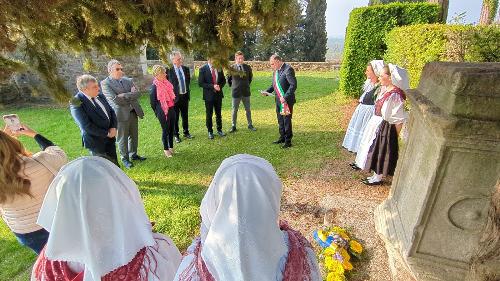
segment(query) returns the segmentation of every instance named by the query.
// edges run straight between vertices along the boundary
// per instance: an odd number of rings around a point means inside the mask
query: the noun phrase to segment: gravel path
[[[354,160],[354,155],[343,149],[339,158],[330,160],[320,171],[304,175],[298,179],[291,178],[285,181],[284,193],[282,198],[281,217],[289,222],[291,226],[300,231],[312,242],[312,232],[322,226],[325,212],[333,209],[336,213],[333,223],[350,229],[358,239],[362,240],[367,254],[367,259],[353,266],[357,269],[350,281],[371,280],[379,281],[392,280],[388,264],[388,258],[383,242],[379,237],[375,229],[373,217],[374,208],[380,204],[388,195],[390,187],[390,183],[381,186],[371,187],[362,184],[359,180],[369,175],[364,173],[354,171],[347,165]],[[345,117],[341,122],[344,129],[347,123],[356,104],[353,103],[342,108]]]

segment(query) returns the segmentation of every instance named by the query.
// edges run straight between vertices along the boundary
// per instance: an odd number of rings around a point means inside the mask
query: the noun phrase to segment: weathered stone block
[[[405,264],[409,272],[418,280],[464,280],[468,270],[471,256],[478,243],[480,233],[484,226],[488,205],[500,173],[500,108],[498,103],[500,96],[497,81],[500,81],[500,63],[487,64],[441,63],[427,63],[418,89],[409,91],[408,97],[412,105],[408,126],[409,130],[409,138],[401,155],[388,199],[376,209],[375,217],[377,230],[386,243],[389,253],[397,256],[391,259],[397,259]],[[493,265],[500,267],[498,262]]]

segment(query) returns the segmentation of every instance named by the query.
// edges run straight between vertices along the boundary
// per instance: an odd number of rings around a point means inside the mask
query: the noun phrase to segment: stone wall
[[[333,61],[331,62],[287,62],[297,71],[331,71],[340,69],[340,61]],[[251,66],[254,71],[270,71],[270,66],[268,61],[245,61],[245,63]],[[194,69],[198,69],[207,62],[205,61],[194,61]],[[232,60],[230,64],[234,63]]]
[[[5,105],[31,103],[49,103],[53,102],[50,91],[38,74],[29,72],[14,74],[10,80],[5,82],[0,82],[0,106]],[[92,55],[92,60],[94,64],[94,69],[90,71],[84,71],[83,66],[85,57],[81,55],[62,53],[58,55],[59,60],[58,73],[63,80],[68,93],[68,98],[77,92],[76,85],[76,77],[85,73],[88,73],[94,76],[100,81],[107,77],[107,64],[111,57],[94,53]],[[137,53],[137,56],[117,57],[117,59],[122,62],[126,76],[133,78],[137,86],[142,90],[146,90],[152,82],[152,76],[148,73],[148,69],[155,64],[165,64],[161,61],[151,60],[146,60],[144,54]],[[296,71],[331,71],[340,69],[340,62],[290,62]],[[203,61],[194,61],[187,55],[184,59],[184,64],[190,67],[192,76],[196,75],[199,68],[207,62]],[[246,61],[255,71],[270,71],[269,61]]]

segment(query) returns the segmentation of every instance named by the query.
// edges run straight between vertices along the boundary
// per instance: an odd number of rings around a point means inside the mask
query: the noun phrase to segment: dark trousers
[[[33,232],[22,234],[14,233],[18,241],[23,245],[28,247],[34,251],[37,255],[39,254],[46,244],[48,240],[49,234],[46,230],[42,228],[42,229]]]
[[[222,102],[222,98],[218,98],[220,99],[216,99],[209,101],[205,101],[206,115],[206,125],[208,132],[213,133],[213,124],[212,119],[213,113],[215,110],[216,119],[217,131],[222,131],[222,119],[221,112]]]
[[[189,100],[181,95],[179,99],[175,105],[175,116],[176,114],[175,127],[174,132],[176,136],[179,136],[179,120],[181,116],[182,118],[182,122],[183,134],[185,135],[189,134],[188,112],[189,104]]]
[[[163,148],[164,150],[168,150],[169,148],[173,148],[173,144],[174,130],[176,119],[176,115],[175,110],[173,107],[169,109],[167,117],[159,118],[160,124],[162,128],[162,138]]]
[[[276,105],[276,110],[278,123],[279,127],[280,139],[284,141],[286,143],[291,143],[291,140],[293,136],[292,127],[292,114],[284,116],[280,114],[280,106],[278,102]],[[293,113],[293,105],[289,104],[289,108],[291,113]]]
[[[117,158],[116,147],[116,139],[114,138],[106,138],[103,148],[95,148],[89,149],[91,155],[94,156],[99,156],[107,159],[112,162],[118,166],[119,166]]]

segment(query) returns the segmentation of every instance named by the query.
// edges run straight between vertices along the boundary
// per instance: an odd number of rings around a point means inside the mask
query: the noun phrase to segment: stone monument
[[[418,280],[447,280],[451,281],[466,280],[472,254],[476,248],[485,222],[492,194],[500,175],[500,63],[456,63],[435,62],[425,65],[418,89],[407,92],[411,107],[408,126],[409,138],[401,154],[389,197],[375,211],[376,228],[386,245],[392,272],[396,280],[407,280],[409,276]],[[500,272],[500,260],[490,263],[493,271]]]

